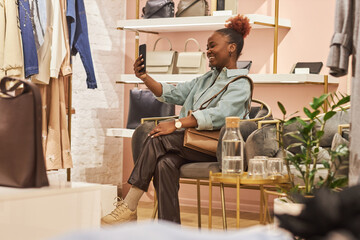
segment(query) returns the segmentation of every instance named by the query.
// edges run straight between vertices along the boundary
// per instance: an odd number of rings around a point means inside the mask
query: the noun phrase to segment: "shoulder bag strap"
[[[195,0],[191,2],[186,5],[185,4],[181,10],[180,8],[176,14],[176,17],[178,17],[186,10],[201,0]]]
[[[217,93],[212,97],[206,101],[200,106],[199,110],[202,110],[206,108],[211,102],[214,99],[220,94],[225,91],[226,91],[229,85],[230,84],[235,81],[241,78],[245,78],[249,81],[250,85],[250,89],[251,91],[249,99],[247,100],[248,104],[248,108],[246,113],[244,116],[244,117],[248,115],[250,111],[252,95],[253,93],[253,82],[251,78],[245,75],[242,75],[235,78],[230,81]]]

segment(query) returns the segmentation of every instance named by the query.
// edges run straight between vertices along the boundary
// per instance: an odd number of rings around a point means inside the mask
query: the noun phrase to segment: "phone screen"
[[[143,60],[144,69],[143,67],[142,72],[146,72],[146,44],[141,44],[139,47],[139,57],[141,54],[144,61]]]

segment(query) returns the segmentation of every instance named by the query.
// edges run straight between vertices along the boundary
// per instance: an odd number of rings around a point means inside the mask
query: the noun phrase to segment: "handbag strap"
[[[170,0],[164,0],[160,3],[159,8],[153,10],[155,11],[148,13],[148,18],[149,18],[155,14],[159,11],[164,7],[167,5],[172,4],[174,3]],[[145,8],[143,8],[143,14],[145,14]]]
[[[241,78],[246,78],[248,81],[250,85],[250,89],[251,91],[249,99],[247,100],[248,104],[248,108],[246,114],[243,116],[245,117],[249,114],[251,106],[251,102],[253,93],[253,82],[251,78],[246,75],[242,75],[235,78],[230,81],[217,93],[209,99],[202,104],[201,105],[199,109],[200,110],[202,110],[209,106],[209,105],[211,102],[213,100],[220,94],[225,91],[226,91],[229,85],[230,84],[235,81]],[[206,105],[206,106],[203,105],[207,104]]]
[[[32,93],[34,102],[35,120],[34,118],[35,130],[35,145],[36,149],[35,150],[35,154],[36,166],[34,166],[35,172],[35,187],[40,187],[49,185],[46,173],[43,148],[42,141],[42,108],[40,92],[37,86],[30,82],[15,78],[5,77],[0,81],[0,88],[1,92],[5,94],[10,96],[8,92],[16,90],[22,83],[24,86],[24,90],[22,94],[30,92]],[[16,82],[10,89],[6,89],[6,82]]]
[[[4,78],[0,83],[0,92],[5,95],[11,98],[15,97],[7,92],[11,92],[17,89],[22,83],[23,82],[17,82],[12,86],[8,89],[6,87],[6,78]]]
[[[192,41],[196,43],[198,47],[198,51],[201,52],[200,44],[199,43],[196,39],[192,38],[188,38],[190,39],[187,39],[185,43],[184,52],[186,52],[187,48],[187,46],[188,42]]]
[[[188,3],[188,4],[183,6],[182,9],[178,9],[177,14],[176,12],[176,17],[180,16],[183,12],[195,4],[201,0],[194,0]]]
[[[161,37],[157,39],[154,44],[153,51],[155,51],[157,44],[159,41],[159,40],[164,39],[166,39],[168,42],[170,46],[170,51],[172,51],[172,45],[170,41],[167,37]]]

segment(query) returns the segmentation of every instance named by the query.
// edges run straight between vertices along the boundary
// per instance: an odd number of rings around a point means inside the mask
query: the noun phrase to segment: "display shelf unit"
[[[324,84],[326,75],[310,74],[249,74],[248,76],[252,78],[253,82],[256,84]],[[197,77],[201,76],[201,74],[151,74],[151,76],[159,82],[174,83],[178,83],[182,82],[189,81]],[[121,74],[119,78],[115,83],[136,84],[142,83],[143,82],[133,74]],[[339,80],[336,78],[328,75],[328,84],[339,84]]]
[[[164,32],[174,32],[197,31],[211,31],[219,29],[224,27],[225,22],[230,16],[200,16],[196,17],[168,18],[142,19],[119,20],[117,23],[118,29],[125,30],[159,33]],[[257,14],[246,14],[250,21],[251,26],[255,29],[260,28],[275,28],[275,18],[270,16],[263,15]],[[289,29],[291,28],[291,21],[288,19],[279,19],[279,27]]]
[[[106,132],[106,136],[111,137],[122,137],[131,138],[135,130],[136,129],[119,128],[108,128]]]

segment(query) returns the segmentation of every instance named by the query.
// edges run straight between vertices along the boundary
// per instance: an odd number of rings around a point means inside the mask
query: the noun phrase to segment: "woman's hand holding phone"
[[[136,59],[136,60],[133,66],[134,66],[134,72],[136,76],[137,77],[143,81],[146,79],[147,75],[147,73],[143,71],[143,59],[141,55]]]
[[[147,45],[143,44],[139,46],[139,56],[136,60],[134,64],[134,71],[136,76],[143,81],[145,80],[147,76],[146,67],[146,46]]]

